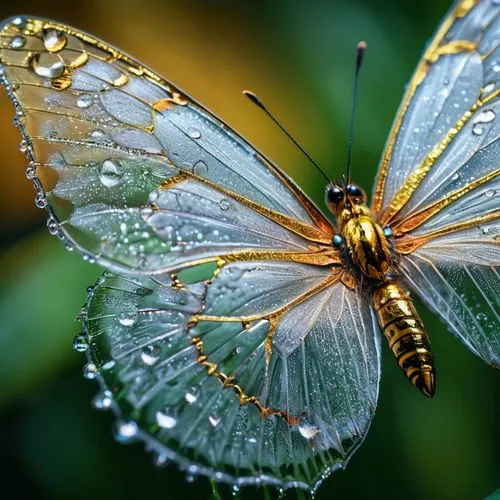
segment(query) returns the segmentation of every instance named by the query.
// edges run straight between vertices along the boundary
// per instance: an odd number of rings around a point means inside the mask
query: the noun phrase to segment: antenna
[[[329,177],[307,152],[298,142],[288,131],[274,116],[268,109],[257,95],[253,92],[249,90],[243,90],[243,94],[254,104],[264,111],[266,114],[281,130],[292,142],[307,158],[318,170],[329,183],[331,182]]]
[[[352,150],[354,135],[354,123],[356,106],[357,100],[359,75],[363,60],[364,55],[367,45],[365,41],[360,41],[357,45],[356,64],[355,69],[353,91],[350,120],[347,162],[346,169],[346,186],[350,184],[350,174]]]

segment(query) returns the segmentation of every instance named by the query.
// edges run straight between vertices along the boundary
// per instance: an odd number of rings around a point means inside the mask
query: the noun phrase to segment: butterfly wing
[[[379,339],[376,320],[364,298],[346,287],[329,271],[300,264],[263,262],[229,264],[211,283],[197,283],[180,287],[145,277],[122,277],[105,273],[95,288],[83,313],[84,330],[90,346],[88,371],[100,381],[103,391],[96,401],[99,407],[108,399],[118,417],[118,438],[124,440],[141,438],[157,456],[160,463],[168,459],[174,460],[190,474],[202,473],[237,485],[252,484],[263,481],[282,486],[316,487],[331,472],[344,465],[360,443],[367,431],[376,406],[379,375]]]
[[[401,254],[401,269],[410,288],[447,323],[454,333],[475,353],[491,364],[500,366],[500,328],[498,292],[498,267],[500,263],[499,231],[500,155],[499,95],[500,71],[499,61],[500,5],[487,0],[457,2],[432,41],[409,86],[393,128],[379,171],[373,205],[381,223],[393,228],[396,248]]]
[[[13,18],[0,27],[0,55],[2,81],[17,109],[17,122],[24,135],[23,148],[30,159],[29,176],[33,178],[38,191],[37,204],[46,205],[51,214],[50,228],[85,254],[114,269],[136,272],[163,272],[180,259],[191,260],[244,249],[278,248],[297,251],[307,250],[311,243],[331,243],[331,225],[292,181],[226,125],[160,77],[129,57],[90,36],[63,25],[39,19]]]
[[[141,436],[161,457],[173,458],[190,473],[203,473],[238,484],[263,480],[282,485],[311,487],[346,462],[365,436],[376,405],[379,375],[378,330],[367,301],[354,288],[331,244],[332,228],[308,198],[285,175],[222,122],[147,68],[106,44],[66,26],[38,19],[14,18],[0,28],[2,81],[15,105],[30,164],[29,173],[39,191],[39,204],[46,204],[51,214],[50,228],[83,253],[115,271],[125,271],[127,276],[103,275],[82,313],[85,335],[77,347],[90,345],[87,375],[98,378],[104,390],[99,406],[111,405],[120,418],[119,437]]]

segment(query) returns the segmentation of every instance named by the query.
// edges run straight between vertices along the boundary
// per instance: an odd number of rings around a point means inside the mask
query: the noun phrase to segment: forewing
[[[227,264],[214,279],[189,285],[161,283],[146,277],[125,278],[106,274],[99,280],[83,313],[84,330],[89,347],[87,372],[100,381],[103,391],[96,401],[98,406],[111,406],[118,417],[118,435],[119,439],[140,438],[158,455],[160,462],[171,458],[190,474],[200,473],[239,485],[264,481],[284,487],[297,486],[313,488],[330,472],[344,465],[366,435],[376,405],[379,379],[378,326],[365,299],[342,284],[340,272],[300,264],[263,262]]]
[[[497,141],[499,132],[497,116],[499,112],[499,59],[500,5],[490,0],[461,0],[454,5],[426,51],[409,85],[393,127],[380,166],[374,196],[373,207],[381,223],[386,224],[401,232],[410,230],[409,226],[399,228],[408,218],[415,217],[421,219],[442,208],[442,204],[457,200],[464,205],[477,204],[478,192],[471,190],[471,183],[483,194],[496,188],[499,170]]]
[[[281,172],[227,126],[159,76],[114,48],[70,27],[39,19],[18,17],[0,24],[0,78],[16,108],[16,121],[24,136],[22,147],[30,159],[28,174],[34,181],[38,191],[37,204],[48,208],[51,215],[50,228],[83,253],[114,269],[145,273],[167,271],[182,257],[183,262],[235,250],[265,248],[305,249],[313,243],[330,243],[332,228],[309,199]],[[260,226],[268,235],[256,235],[254,228]],[[201,205],[206,211],[205,219],[198,218]],[[175,191],[166,196],[161,193],[173,187]],[[169,198],[167,205],[161,203],[165,197]],[[235,228],[236,218],[243,222]]]

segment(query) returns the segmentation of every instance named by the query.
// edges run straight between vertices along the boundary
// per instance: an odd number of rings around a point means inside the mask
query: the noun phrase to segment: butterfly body
[[[345,244],[345,264],[372,296],[373,307],[376,312],[379,325],[396,357],[398,364],[412,384],[428,397],[434,396],[435,388],[435,380],[434,357],[430,349],[430,342],[421,319],[414,306],[409,293],[398,279],[399,273],[389,242],[392,232],[386,228],[385,232],[372,215],[370,209],[365,205],[366,196],[362,190],[353,184],[344,187],[332,185],[327,188],[326,201],[330,209],[337,216],[337,223],[341,237],[339,244]]]

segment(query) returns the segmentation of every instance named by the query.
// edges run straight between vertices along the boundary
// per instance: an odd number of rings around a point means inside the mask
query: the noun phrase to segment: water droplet
[[[473,134],[478,135],[482,135],[483,133],[483,129],[481,125],[479,124],[473,124],[472,130]]]
[[[231,203],[228,199],[224,198],[220,200],[219,205],[222,211],[228,211],[231,207]]]
[[[185,477],[186,482],[189,483],[193,483],[195,479],[195,476],[193,474],[187,473]]]
[[[38,193],[35,198],[35,205],[39,208],[45,208],[47,204],[47,201],[44,194],[42,193]]]
[[[444,88],[440,91],[440,95],[446,98],[450,95],[450,90],[448,88]]]
[[[206,175],[208,171],[208,167],[207,165],[204,161],[200,160],[193,165],[193,173],[198,174],[196,175],[202,176]]]
[[[0,63],[0,76],[3,76],[5,72],[5,68],[3,64]]]
[[[67,38],[65,34],[57,30],[53,29],[48,29],[44,31],[43,38],[43,42],[46,49],[50,52],[58,52],[64,48],[67,42]]]
[[[88,342],[85,336],[81,335],[76,335],[73,341],[72,348],[78,352],[85,352],[89,347]]]
[[[500,64],[498,63],[494,63],[492,67],[493,71],[496,72],[500,72]]]
[[[106,135],[105,132],[99,129],[95,129],[97,130],[92,131],[90,135],[92,139],[99,140],[101,140],[106,139]]]
[[[494,89],[495,87],[495,83],[492,82],[492,83],[487,84],[483,89],[483,95],[487,95],[491,93]]]
[[[198,398],[198,392],[197,388],[194,388],[194,387],[185,393],[185,400],[190,404],[192,404],[196,402]]]
[[[95,364],[91,362],[89,362],[84,366],[83,370],[83,374],[86,379],[91,380],[95,378],[97,372],[97,368]]]
[[[318,427],[310,420],[306,417],[302,417],[299,422],[298,429],[300,433],[304,438],[309,440],[314,438],[320,431]]]
[[[158,344],[149,345],[144,347],[141,352],[140,356],[143,363],[149,366],[151,366],[156,363],[159,359],[161,354],[161,348]]]
[[[115,364],[116,366],[116,361],[112,360],[111,360],[109,361],[108,361],[101,366],[101,369],[104,371],[109,371],[114,368]]]
[[[174,428],[177,424],[177,420],[175,416],[167,407],[163,409],[156,412],[156,421],[159,426],[163,428],[170,429]]]
[[[480,113],[476,116],[473,123],[488,123],[494,120],[496,116],[495,112],[491,109],[486,109]]]
[[[452,177],[452,180],[456,180],[460,177],[459,173],[455,173]]]
[[[27,178],[32,180],[33,179],[36,177],[36,167],[31,161],[30,163],[26,169],[26,171],[25,173]]]
[[[25,25],[25,19],[22,17],[15,17],[11,22],[11,24],[17,27],[24,27]]]
[[[168,464],[169,460],[168,456],[162,453],[155,453],[153,457],[153,465],[158,468],[162,468],[166,466]]]
[[[116,160],[105,160],[102,165],[100,171],[100,180],[103,185],[107,187],[113,187],[119,184],[124,174],[123,168],[121,166]]]
[[[112,394],[110,390],[105,390],[95,395],[91,402],[92,407],[97,410],[106,410],[110,408],[113,402],[112,398]]]
[[[201,137],[201,133],[197,128],[193,127],[189,127],[188,130],[188,135],[193,139],[198,139]]]
[[[62,75],[64,71],[64,65],[63,63],[56,54],[48,53],[36,53],[31,59],[31,67],[35,74],[41,77],[53,79],[58,77]]]
[[[77,102],[77,106],[82,109],[84,109],[88,108],[92,105],[93,101],[93,97],[91,95],[87,94],[83,94],[78,97]]]
[[[138,312],[136,311],[128,311],[130,312],[125,312],[118,315],[117,317],[119,322],[122,326],[129,327],[133,326],[137,321],[138,317]]]
[[[138,426],[136,422],[132,420],[118,420],[115,425],[115,439],[120,442],[124,443],[133,441],[138,433]]]
[[[215,428],[218,426],[221,420],[222,419],[218,416],[216,415],[212,415],[208,417],[209,422],[212,427]]]
[[[233,496],[237,496],[240,491],[240,486],[236,484],[232,485],[232,494]]]
[[[488,189],[485,193],[485,196],[489,198],[493,197],[496,193],[496,190],[492,189]]]
[[[383,230],[383,234],[387,237],[391,237],[393,234],[393,232],[391,228],[389,227],[385,227]]]
[[[17,35],[13,37],[10,42],[10,47],[14,49],[19,49],[25,46],[26,41],[25,37],[18,35]]]
[[[59,225],[57,221],[51,217],[47,221],[47,226],[50,234],[55,235],[57,235],[59,231]]]
[[[486,235],[490,233],[490,229],[488,227],[480,226],[479,229],[480,229],[482,234]]]

